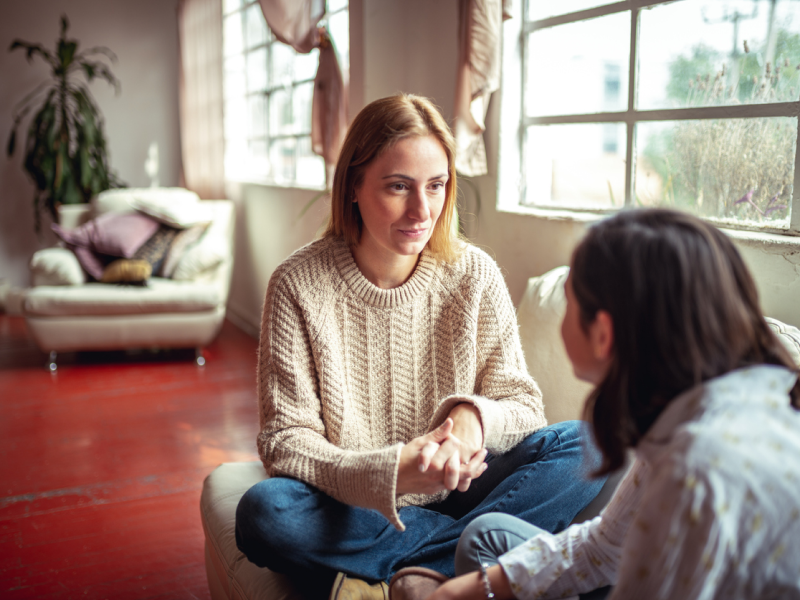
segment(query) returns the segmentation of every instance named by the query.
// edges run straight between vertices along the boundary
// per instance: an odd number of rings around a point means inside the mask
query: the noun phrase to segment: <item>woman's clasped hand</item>
[[[486,470],[487,465],[484,461],[488,452],[482,445],[483,436],[477,409],[473,405],[461,404],[455,407],[448,418],[438,427],[426,435],[415,438],[401,449],[400,461],[397,480],[397,495],[410,493],[425,494],[433,494],[444,490],[465,492],[469,487],[473,479],[478,477]]]

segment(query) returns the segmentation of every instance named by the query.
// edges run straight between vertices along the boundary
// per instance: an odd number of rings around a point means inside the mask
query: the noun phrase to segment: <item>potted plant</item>
[[[16,105],[13,116],[14,122],[8,142],[7,153],[11,157],[16,147],[17,128],[24,117],[37,105],[37,101],[44,97],[29,126],[25,148],[24,167],[37,187],[34,197],[35,228],[38,234],[41,228],[41,214],[46,211],[57,221],[57,208],[62,204],[76,204],[88,202],[92,196],[106,189],[124,185],[110,168],[108,158],[101,114],[86,84],[77,79],[81,73],[89,84],[96,78],[105,79],[118,93],[120,85],[107,64],[97,59],[103,56],[113,62],[117,57],[106,47],[97,47],[78,53],[78,41],[66,37],[69,24],[66,15],[62,15],[60,35],[53,52],[40,45],[15,39],[8,50],[26,49],[28,62],[37,55],[50,65],[52,78],[39,85]]]

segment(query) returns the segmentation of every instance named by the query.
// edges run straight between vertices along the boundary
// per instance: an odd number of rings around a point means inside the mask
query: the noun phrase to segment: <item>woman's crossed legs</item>
[[[389,580],[396,571],[407,566],[424,566],[449,576],[454,576],[454,558],[459,538],[467,525],[481,515],[496,512],[510,514],[550,532],[560,531],[599,493],[605,479],[593,479],[588,475],[597,465],[598,453],[590,444],[584,423],[572,421],[549,426],[533,433],[506,454],[487,457],[488,469],[464,492],[453,491],[444,502],[423,507],[410,506],[400,509],[399,514],[407,529],[403,532],[397,531],[378,511],[345,505],[305,483],[290,478],[274,477],[256,484],[242,497],[236,513],[236,539],[238,548],[256,565],[287,574],[295,581],[301,581],[309,573],[328,572],[332,577],[337,570],[367,581]]]

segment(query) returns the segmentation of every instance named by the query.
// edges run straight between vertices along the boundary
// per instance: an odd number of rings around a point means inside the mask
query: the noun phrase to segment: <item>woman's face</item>
[[[605,376],[609,366],[613,342],[610,317],[605,311],[599,311],[597,315],[586,331],[581,327],[580,314],[580,306],[575,298],[572,286],[572,274],[570,273],[565,284],[565,291],[567,303],[566,311],[561,327],[561,334],[569,358],[572,364],[574,373],[577,378],[593,384],[599,384]]]
[[[390,260],[398,256],[415,256],[421,252],[430,238],[444,205],[446,194],[446,184],[449,178],[447,155],[439,141],[432,135],[404,138],[386,150],[366,167],[361,185],[355,191],[355,200],[358,204],[363,223],[359,249],[368,252],[376,258]]]

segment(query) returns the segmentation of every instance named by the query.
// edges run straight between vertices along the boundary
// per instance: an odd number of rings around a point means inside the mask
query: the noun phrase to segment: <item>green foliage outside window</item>
[[[674,122],[674,126],[650,138],[643,153],[662,179],[662,198],[637,198],[642,202],[683,208],[704,216],[761,222],[787,219],[791,202],[795,148],[797,143],[797,120],[790,118],[741,118],[735,119],[691,120]],[[727,56],[704,45],[695,46],[690,55],[677,58],[670,66],[670,80],[667,86],[668,98],[678,107],[716,106],[797,101],[800,93],[800,35],[778,29],[774,64],[763,62],[764,48],[749,48],[736,57]],[[731,64],[739,71],[731,74]]]

